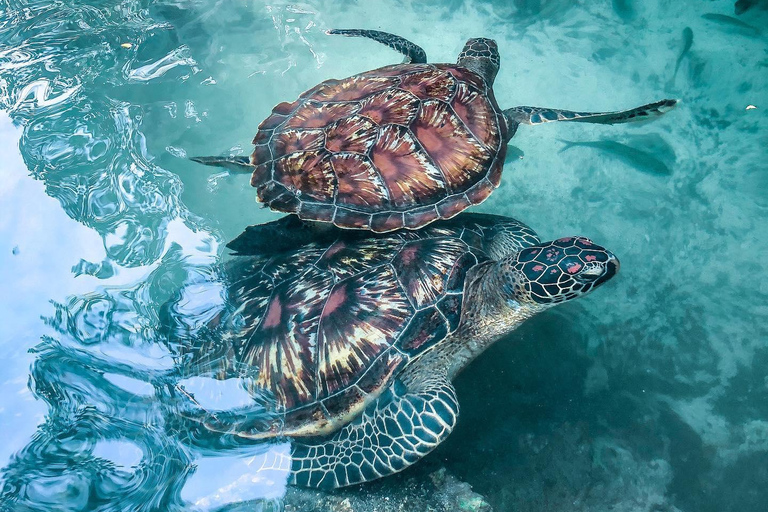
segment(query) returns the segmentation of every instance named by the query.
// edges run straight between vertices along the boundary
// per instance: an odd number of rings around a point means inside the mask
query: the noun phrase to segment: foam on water
[[[261,497],[269,503],[284,492],[286,471],[278,464],[261,479],[253,457],[279,458],[283,444],[245,446],[224,437],[217,445],[174,414],[189,405],[177,384],[211,380],[211,374],[183,374],[187,355],[158,331],[169,300],[183,298],[178,331],[206,335],[204,324],[223,309],[219,264],[220,246],[248,225],[279,217],[257,205],[246,176],[218,174],[187,160],[188,155],[247,154],[257,126],[278,102],[291,100],[316,83],[401,61],[401,56],[373,42],[325,35],[328,28],[372,28],[402,34],[423,47],[432,62],[453,62],[468,37],[496,38],[503,62],[494,89],[501,106],[530,105],[592,111],[624,109],[670,96],[684,100],[675,110],[653,123],[612,126],[558,123],[520,129],[512,142],[523,154],[507,160],[501,187],[477,210],[510,215],[531,225],[545,238],[566,233],[586,235],[613,249],[622,261],[621,274],[597,294],[534,319],[478,359],[456,382],[463,415],[450,439],[412,470],[366,489],[345,491],[348,499],[398,492],[412,478],[429,485],[429,474],[441,466],[473,485],[496,510],[762,510],[768,493],[768,327],[768,154],[768,51],[765,35],[701,17],[705,13],[733,14],[733,2],[601,1],[578,4],[566,0],[466,1],[288,2],[140,1],[6,1],[0,11],[0,148],[4,166],[0,189],[0,339],[0,437],[0,503],[12,510],[89,510],[109,502],[124,510],[208,510]],[[616,141],[651,152],[672,169],[670,176],[645,172],[592,146],[564,148],[560,141]],[[250,398],[245,381],[225,397],[205,384],[194,390],[221,407],[241,407]],[[755,7],[738,18],[761,30],[768,25],[768,12]],[[694,40],[672,81],[687,26]]]

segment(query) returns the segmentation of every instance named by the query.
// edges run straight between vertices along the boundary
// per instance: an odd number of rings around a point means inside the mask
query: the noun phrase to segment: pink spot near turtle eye
[[[593,255],[587,255],[585,258],[585,260],[589,262],[593,261],[597,259],[597,257]]]
[[[537,265],[532,268],[533,271],[538,272],[542,271],[545,268],[541,265]]]
[[[581,240],[582,244],[587,245],[593,245],[593,242],[592,244],[591,240],[585,238]]]
[[[567,270],[570,274],[574,274],[578,272],[582,267],[582,265],[578,263],[572,263],[574,264],[569,265]]]

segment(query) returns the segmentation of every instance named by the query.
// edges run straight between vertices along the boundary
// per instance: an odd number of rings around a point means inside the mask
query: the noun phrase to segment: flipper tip
[[[679,104],[681,103],[681,99],[666,99],[661,101],[662,105],[660,105],[659,110],[662,112],[666,112],[674,108]]]

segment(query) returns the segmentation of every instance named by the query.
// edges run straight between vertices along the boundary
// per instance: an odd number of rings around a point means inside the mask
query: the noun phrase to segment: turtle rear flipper
[[[236,172],[242,172],[253,173],[253,165],[250,164],[250,158],[246,156],[202,156],[200,157],[191,157],[190,160],[206,165],[226,168]]]
[[[578,112],[558,109],[524,106],[520,106],[504,110],[504,114],[510,124],[510,128],[520,124],[534,125],[554,121],[570,121],[601,124],[615,124],[639,121],[655,118],[660,116],[672,109],[679,101],[675,99],[665,99],[660,101],[627,110],[608,112]]]
[[[350,29],[331,29],[326,32],[327,34],[348,36],[353,37],[364,37],[372,39],[389,47],[405,55],[410,63],[426,63],[427,59],[425,51],[417,45],[399,36],[390,33],[374,30]]]
[[[292,483],[302,486],[330,489],[365,482],[401,471],[416,462],[447,438],[455,425],[459,411],[455,390],[446,377],[433,376],[419,383],[419,390],[410,390],[400,396],[394,391],[395,385],[368,407],[360,417],[339,431],[329,440],[315,444],[295,442],[292,447]]]

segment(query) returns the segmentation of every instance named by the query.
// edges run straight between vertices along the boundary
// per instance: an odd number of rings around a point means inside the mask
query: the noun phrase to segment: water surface
[[[442,468],[473,487],[496,510],[600,510],[759,511],[768,500],[768,278],[768,138],[768,49],[765,38],[768,16],[758,5],[737,17],[756,31],[705,14],[734,15],[732,2],[600,1],[579,5],[561,0],[381,2],[286,2],[6,0],[0,4],[0,281],[5,287],[0,299],[0,504],[10,510],[211,510],[237,503],[278,508],[285,489],[285,467],[255,471],[288,452],[286,442],[234,447],[216,445],[174,418],[181,384],[214,408],[236,407],[249,397],[206,376],[178,378],[179,355],[161,332],[162,306],[183,289],[190,296],[184,318],[193,333],[222,305],[220,270],[224,244],[248,225],[279,217],[257,205],[247,179],[194,165],[187,155],[247,154],[258,124],[280,101],[289,101],[318,82],[401,61],[401,56],[372,42],[326,36],[329,27],[359,27],[393,31],[421,44],[432,62],[453,62],[467,37],[486,36],[498,40],[503,64],[494,89],[502,107],[535,105],[584,110],[613,110],[674,96],[684,102],[656,123],[616,127],[558,124],[519,129],[501,186],[478,210],[509,215],[528,223],[544,238],[581,233],[612,249],[622,259],[621,275],[592,296],[541,315],[487,351],[456,382],[463,413],[456,431],[436,452],[401,475],[341,493],[357,503],[421,492],[429,499],[433,472]],[[608,140],[648,151],[671,172],[650,172],[641,161],[601,150]],[[567,150],[561,140],[597,143]],[[694,40],[681,59],[688,26]]]

